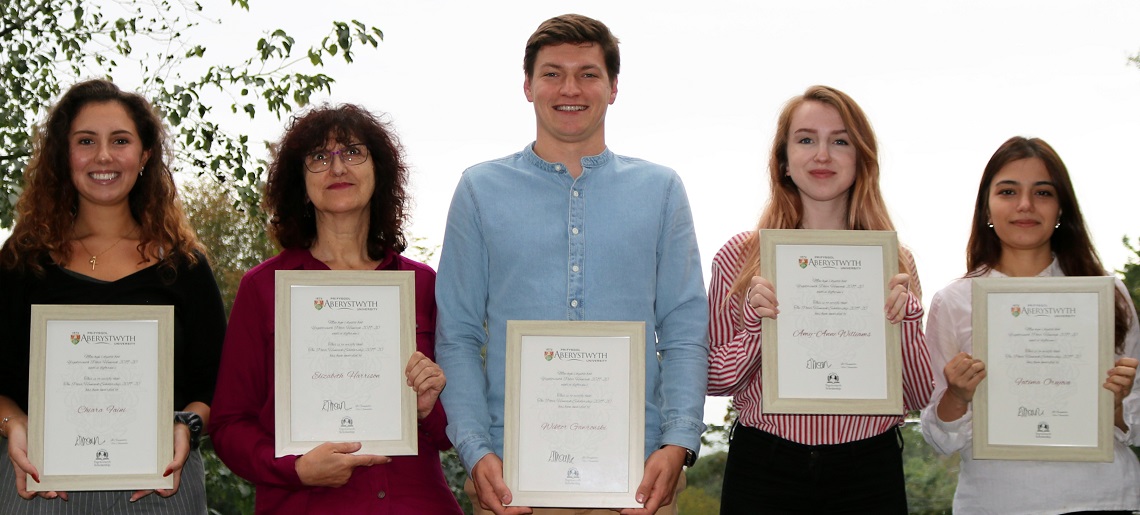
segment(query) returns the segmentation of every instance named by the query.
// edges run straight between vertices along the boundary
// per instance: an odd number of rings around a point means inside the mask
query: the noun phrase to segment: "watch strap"
[[[187,426],[190,432],[191,442],[191,449],[195,449],[199,447],[200,437],[203,427],[203,422],[201,416],[194,412],[190,411],[179,411],[174,413],[174,422],[183,424]]]

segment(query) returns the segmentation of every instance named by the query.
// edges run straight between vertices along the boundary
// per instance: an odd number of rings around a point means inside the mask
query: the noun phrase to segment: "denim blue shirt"
[[[707,373],[707,336],[708,308],[691,211],[682,182],[673,170],[642,160],[615,155],[608,149],[599,155],[582,158],[583,173],[575,180],[562,164],[543,161],[529,145],[521,152],[466,169],[457,187],[449,211],[436,288],[438,308],[436,356],[449,381],[441,396],[449,418],[447,433],[468,471],[487,453],[503,456],[506,321],[511,320],[540,320],[645,321],[647,334],[646,353],[645,457],[666,443],[699,451]],[[486,344],[486,360],[480,354]]]

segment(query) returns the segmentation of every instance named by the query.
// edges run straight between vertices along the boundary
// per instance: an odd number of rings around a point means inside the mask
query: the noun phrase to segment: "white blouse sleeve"
[[[1117,440],[1133,446],[1140,445],[1140,404],[1140,390],[1135,383],[1131,392],[1122,402],[1124,422],[1128,428],[1127,434],[1118,427],[1114,427],[1115,436]],[[1131,323],[1125,337],[1123,350],[1117,357],[1129,357],[1140,359],[1140,321],[1133,305],[1129,301],[1129,310],[1131,318]],[[1120,279],[1116,279],[1116,286],[1125,296],[1125,298],[1130,299],[1126,289]]]
[[[934,393],[929,404],[921,412],[921,423],[924,439],[939,452],[947,455],[960,450],[970,444],[972,435],[972,404],[963,417],[953,421],[941,421],[937,414],[937,405],[948,390],[944,369],[949,360],[961,352],[972,352],[972,330],[970,314],[970,284],[968,279],[960,279],[936,294],[932,300],[927,322],[926,338],[930,353],[931,370],[935,383]]]

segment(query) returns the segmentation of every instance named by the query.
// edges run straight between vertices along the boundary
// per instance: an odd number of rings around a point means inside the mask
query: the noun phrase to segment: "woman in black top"
[[[206,513],[204,477],[200,456],[193,444],[209,415],[225,320],[220,295],[203,251],[180,206],[171,174],[165,163],[165,132],[160,119],[142,96],[122,91],[109,81],[95,80],[74,85],[51,111],[36,140],[34,154],[25,175],[25,188],[18,202],[16,226],[0,252],[0,422],[0,447],[11,459],[0,461],[0,505],[9,513]],[[24,475],[39,476],[27,457],[27,428],[30,312],[31,304],[63,304],[174,305],[174,455],[165,472],[174,476],[174,489],[153,491],[41,492]]]

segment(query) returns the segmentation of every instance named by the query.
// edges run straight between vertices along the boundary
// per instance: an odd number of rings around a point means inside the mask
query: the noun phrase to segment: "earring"
[[[144,175],[145,167],[142,167],[139,172],[139,176],[143,176]]]
[[[990,222],[987,222],[987,226],[990,228],[993,228],[994,226],[994,225],[991,220]]]
[[[1059,219],[1055,225],[1055,229],[1058,228],[1060,228],[1061,224],[1060,220]]]

